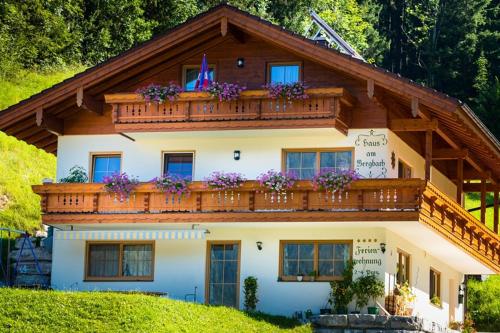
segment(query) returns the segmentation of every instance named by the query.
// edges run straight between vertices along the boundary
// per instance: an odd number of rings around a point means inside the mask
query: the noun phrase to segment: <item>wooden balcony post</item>
[[[481,223],[485,224],[486,218],[486,178],[484,177],[482,177],[481,182],[481,190],[480,194],[481,204]]]
[[[431,179],[431,175],[432,155],[432,130],[427,130],[425,133],[425,180],[429,181]]]
[[[499,210],[498,212],[499,206],[499,191],[497,190],[495,190],[494,195],[494,203],[493,210],[494,208],[493,218],[494,232],[498,234],[499,230]]]
[[[457,185],[456,200],[461,206],[462,204],[463,184],[463,158],[459,158],[457,161]]]

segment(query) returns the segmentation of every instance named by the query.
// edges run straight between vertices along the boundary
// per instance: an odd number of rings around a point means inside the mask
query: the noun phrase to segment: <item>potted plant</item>
[[[188,185],[189,185],[189,180],[176,176],[166,174],[162,177],[153,178],[152,182],[154,182],[156,188],[163,192],[167,194],[166,199],[168,202],[168,197],[170,194],[173,202],[175,195],[177,195],[179,202],[183,195],[189,196],[190,192]]]
[[[430,302],[434,305],[438,307],[441,307],[442,305],[441,301],[439,296],[435,295],[430,299]]]
[[[120,173],[118,174],[113,174],[112,176],[108,176],[104,177],[104,187],[106,191],[110,193],[114,193],[115,197],[115,201],[117,200],[120,202],[128,201],[131,194],[139,183],[137,179],[129,176],[125,173]]]
[[[279,99],[286,100],[291,103],[294,100],[301,100],[309,98],[305,91],[307,88],[303,82],[297,82],[291,83],[286,84],[280,83],[271,83],[264,86],[264,88],[268,90],[268,94],[270,98],[275,99]]]
[[[395,291],[394,289],[394,294],[397,295],[396,302],[396,315],[407,316],[411,316],[413,311],[412,304],[416,300],[416,296],[409,285],[407,281],[402,284],[396,284]]]
[[[231,204],[233,204],[235,195],[234,196],[233,190],[239,188],[243,183],[246,180],[241,173],[236,173],[213,172],[209,177],[205,178],[205,185],[209,188],[217,191],[218,202],[220,202],[229,200]],[[239,193],[236,194],[237,200],[239,200]],[[214,194],[211,196],[214,197]]]
[[[370,299],[374,305],[378,297],[383,297],[385,289],[384,284],[378,277],[378,272],[369,271],[367,274],[360,277],[365,281],[361,282],[364,287],[364,292],[367,298],[365,306],[367,304]],[[368,306],[368,314],[373,314],[377,315],[379,312],[379,308],[376,306]]]
[[[317,272],[314,270],[310,272],[309,271],[308,275],[310,279],[310,281],[314,282],[317,276]]]
[[[175,101],[178,97],[181,92],[182,92],[182,88],[178,85],[173,82],[169,82],[168,86],[163,86],[155,84],[151,84],[145,87],[140,88],[136,90],[136,93],[142,96],[147,103],[154,102],[159,104],[164,103],[167,99],[171,102]]]
[[[298,282],[302,282],[303,280],[303,274],[301,273],[299,273],[296,278]]]
[[[329,302],[333,307],[334,313],[339,314],[348,314],[348,305],[352,300],[354,295],[352,286],[353,278],[352,280],[353,275],[354,263],[351,261],[349,261],[346,266],[342,275],[342,279],[330,282],[331,289]]]
[[[216,98],[220,101],[218,102],[238,100],[242,91],[246,90],[246,87],[241,87],[237,84],[230,83],[224,82],[220,83],[213,81],[203,90],[209,93],[212,97]]]
[[[62,183],[85,183],[88,181],[88,177],[86,171],[83,167],[76,165],[69,169],[69,175],[66,177],[60,179],[61,184]]]
[[[340,171],[330,170],[325,170],[313,178],[313,186],[315,190],[319,190],[318,189],[333,193],[339,191],[343,191],[344,189],[349,187],[352,181],[359,179],[359,175],[357,174],[355,170]]]
[[[295,183],[296,179],[295,175],[291,173],[287,173],[279,172],[273,170],[269,170],[268,172],[261,174],[256,178],[262,188],[264,188],[270,192],[271,192],[270,196],[271,202],[274,202],[276,196],[278,203],[283,199],[286,204],[287,200],[287,191],[291,189]],[[267,193],[265,193],[265,199],[267,199]],[[293,192],[292,197],[293,199]]]

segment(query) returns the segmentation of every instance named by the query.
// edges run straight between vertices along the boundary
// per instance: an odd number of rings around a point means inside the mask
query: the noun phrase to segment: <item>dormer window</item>
[[[269,83],[275,84],[279,83],[286,84],[293,83],[297,82],[301,80],[300,69],[301,68],[300,63],[272,63],[268,65],[268,79]]]
[[[195,87],[198,77],[200,70],[200,66],[198,65],[185,65],[187,66],[183,66],[183,70],[182,77],[183,87],[184,91],[195,91]],[[209,77],[211,81],[214,81],[215,75],[215,66],[213,65],[209,65]]]

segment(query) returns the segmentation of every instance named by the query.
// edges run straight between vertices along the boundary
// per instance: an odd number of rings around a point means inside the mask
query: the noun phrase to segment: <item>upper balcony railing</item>
[[[227,102],[220,102],[212,97],[206,92],[182,92],[175,101],[167,101],[161,104],[145,102],[141,95],[133,93],[118,93],[105,95],[105,102],[113,106],[112,117],[115,125],[122,126],[144,124],[157,124],[187,122],[227,121],[247,121],[305,119],[314,119],[323,118],[338,119],[343,122],[342,106],[352,107],[354,100],[344,88],[313,88],[305,90],[309,98],[302,100],[287,101],[282,99],[273,99],[269,97],[267,90],[248,90],[242,92],[238,100]]]
[[[43,198],[41,202],[44,223],[51,224],[72,223],[107,223],[210,222],[237,222],[254,221],[258,222],[287,221],[291,222],[326,221],[418,221],[429,226],[494,270],[500,273],[500,238],[453,200],[430,183],[419,179],[364,179],[354,181],[349,188],[341,192],[332,193],[314,189],[311,181],[298,181],[291,190],[279,194],[270,192],[259,186],[256,181],[246,181],[238,190],[218,191],[207,188],[202,182],[194,182],[190,184],[191,195],[177,196],[168,195],[159,190],[151,183],[140,183],[128,200],[121,202],[111,193],[107,193],[102,184],[48,184],[33,186],[33,190]]]

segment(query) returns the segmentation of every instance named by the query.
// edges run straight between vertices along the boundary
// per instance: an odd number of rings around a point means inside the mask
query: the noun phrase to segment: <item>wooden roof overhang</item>
[[[192,48],[207,42],[216,43],[223,34],[231,33],[239,39],[245,34],[250,34],[297,55],[366,82],[368,96],[379,97],[377,93],[388,94],[395,96],[396,101],[411,110],[415,118],[434,122],[438,125],[433,129],[441,140],[454,149],[468,149],[470,152],[465,159],[476,171],[470,178],[479,179],[486,175],[496,183],[500,178],[500,144],[465,104],[446,95],[425,87],[382,69],[323,46],[306,38],[290,32],[271,23],[227,5],[220,5],[187,21],[166,33],[60,83],[13,106],[0,113],[0,130],[55,154],[57,147],[57,135],[64,134],[64,120],[76,111],[73,106],[78,105],[77,110],[84,109],[99,113],[104,94],[109,89],[130,78],[145,68],[147,59],[156,59],[147,63],[150,69],[164,61],[159,55],[167,53],[167,57],[173,58],[187,48]]]

